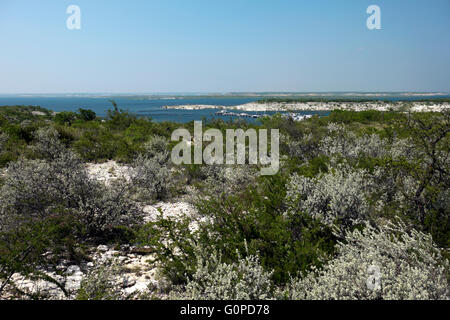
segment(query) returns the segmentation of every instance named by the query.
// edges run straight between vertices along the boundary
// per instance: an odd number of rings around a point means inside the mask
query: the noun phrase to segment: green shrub
[[[62,111],[64,112],[62,112],[57,113],[54,117],[54,121],[59,124],[64,125],[66,124],[70,126],[74,122],[77,120],[78,116],[75,112]]]
[[[99,161],[103,160],[114,159],[117,153],[117,139],[111,131],[105,130],[100,127],[84,131],[83,135],[74,144],[74,149],[84,160],[89,161]]]
[[[96,113],[93,111],[89,109],[84,109],[80,108],[79,110],[78,108],[79,115],[78,117],[83,121],[91,121],[96,119]]]
[[[119,109],[115,101],[111,100],[110,101],[113,106],[113,109],[107,111],[107,120],[108,118],[107,124],[111,129],[122,130],[124,130],[131,126],[131,125],[137,121],[137,117],[133,114],[132,114],[125,110]]]
[[[0,293],[9,283],[10,277],[15,273],[19,273],[29,279],[41,279],[55,283],[66,294],[64,287],[54,279],[41,271],[42,269],[57,265],[61,259],[66,259],[77,262],[84,257],[84,253],[77,245],[76,238],[80,236],[81,228],[73,216],[65,214],[60,214],[47,217],[38,221],[29,221],[16,228],[6,231],[0,232]]]
[[[248,254],[259,256],[263,267],[267,270],[274,270],[272,277],[276,283],[283,283],[289,279],[289,274],[295,273],[299,270],[306,271],[313,265],[317,265],[333,251],[334,239],[329,230],[306,216],[290,216],[285,214],[286,208],[285,199],[286,191],[285,187],[286,179],[280,176],[264,177],[258,186],[253,185],[245,191],[238,194],[214,197],[200,201],[197,206],[202,221],[195,221],[199,226],[197,230],[192,233],[192,222],[187,219],[180,221],[161,219],[153,226],[154,239],[160,239],[147,242],[154,247],[156,254],[163,265],[164,273],[175,283],[186,282],[195,272],[195,245],[199,244],[207,253],[220,252],[223,263],[232,264],[238,260],[237,251],[244,255],[247,251],[246,247],[248,243]]]

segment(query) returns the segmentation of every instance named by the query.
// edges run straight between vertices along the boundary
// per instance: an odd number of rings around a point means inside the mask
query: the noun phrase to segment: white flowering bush
[[[413,197],[418,187],[419,183],[418,181],[406,173],[399,170],[394,170],[378,167],[369,175],[374,187],[375,185],[373,196],[377,199],[376,204],[376,208],[381,211],[388,205],[394,205],[396,210],[400,212],[406,211],[411,204],[410,201]]]
[[[197,187],[205,193],[209,195],[229,195],[244,190],[249,185],[253,183],[258,175],[256,167],[247,164],[243,165],[228,165],[214,164],[210,165],[205,164],[195,167],[191,166],[192,171],[188,172],[191,176],[195,177]]]
[[[330,123],[327,128],[329,134],[320,141],[319,151],[329,157],[340,156],[349,160],[363,157],[378,158],[391,158],[395,160],[404,159],[408,161],[412,161],[423,156],[423,151],[414,144],[412,138],[400,138],[395,136],[390,140],[381,138],[376,134],[366,134],[358,136],[354,131],[352,131],[346,126],[342,124]]]
[[[336,169],[324,174],[318,178],[311,178],[294,174],[291,178],[287,186],[287,193],[286,197],[289,205],[289,212],[294,213],[300,211],[320,220],[326,225],[331,226],[337,223],[344,227],[360,223],[369,218],[371,210],[366,197],[371,188],[370,182],[365,171],[361,170],[353,171],[345,166],[341,166]]]
[[[327,128],[329,134],[320,141],[319,151],[329,157],[332,157],[338,155],[348,159],[356,159],[361,156],[370,157],[382,157],[387,155],[389,150],[386,146],[390,145],[376,134],[357,136],[354,132],[349,130],[346,126],[342,124],[330,123]]]
[[[144,145],[144,155],[150,158],[156,158],[160,164],[165,164],[168,162],[170,155],[168,147],[169,147],[169,143],[167,139],[163,137],[155,135]]]
[[[117,227],[124,226],[130,227],[135,226],[142,221],[143,211],[131,197],[130,192],[130,186],[127,182],[119,181],[109,186],[99,186],[90,197],[84,199],[80,199],[78,206],[75,211],[88,233],[92,235],[100,235],[108,233]]]
[[[144,147],[145,151],[136,157],[132,164],[131,183],[138,187],[138,192],[142,197],[152,199],[164,199],[169,195],[169,191],[171,184],[171,176],[168,164],[170,155],[168,149],[168,141],[163,137],[157,136],[153,136],[148,143],[146,143]]]
[[[331,260],[322,270],[315,269],[302,279],[293,279],[288,289],[288,299],[340,299],[393,299],[397,300],[410,299],[449,299],[449,287],[446,275],[449,267],[448,261],[443,258],[438,248],[434,245],[431,236],[413,229],[409,231],[402,223],[397,224],[387,223],[378,229],[367,225],[363,231],[356,230],[347,233],[344,242],[338,244],[337,249],[338,253],[335,259]]]
[[[16,220],[17,221],[23,218],[41,218],[46,216],[52,212],[56,212],[68,208],[76,207],[80,200],[89,196],[93,186],[89,182],[87,175],[79,159],[72,153],[68,152],[62,154],[57,158],[52,161],[38,160],[20,160],[9,165],[4,178],[4,182],[0,191],[0,215],[2,219]]]
[[[213,255],[207,262],[202,258],[198,258],[198,264],[196,272],[186,286],[182,298],[186,299],[203,300],[260,300],[272,298],[273,289],[271,280],[272,272],[265,271],[260,264],[258,256],[249,256],[245,258],[239,258],[237,262],[228,264],[220,262],[220,257]]]
[[[354,151],[353,151],[356,156],[360,156],[362,155],[366,157],[380,158],[387,155],[387,148],[388,142],[380,138],[379,135],[375,134],[367,135],[367,134],[356,138],[354,142]]]
[[[202,165],[199,167],[197,175],[200,180],[210,180],[215,181],[215,180],[219,181],[224,179],[224,169],[225,169],[223,165],[215,164],[211,165]]]
[[[410,161],[419,158],[422,153],[419,148],[417,148],[411,138],[405,138],[403,139],[395,138],[390,146],[390,154],[392,158],[397,160],[402,159],[402,158]]]
[[[66,152],[66,149],[62,142],[59,139],[59,134],[54,128],[50,127],[44,127],[37,130],[33,133],[34,143],[30,147],[38,156],[44,159],[49,160],[54,160],[58,158],[62,154]]]
[[[288,135],[282,134],[280,136],[280,142],[282,143],[282,147],[285,146],[287,153],[290,157],[297,158],[306,161],[318,155],[320,150],[318,140],[310,131],[309,133],[301,135],[300,137],[292,137]]]
[[[201,170],[205,173],[207,177],[204,182],[205,183],[207,192],[214,194],[232,194],[243,189],[254,181],[256,176],[255,169],[247,165],[226,166],[220,165],[204,165]]]
[[[160,156],[150,157],[142,155],[139,155],[132,164],[131,182],[140,189],[139,192],[144,198],[159,199],[163,199],[168,196],[170,185],[170,170],[165,164],[160,162],[161,158]]]
[[[77,157],[72,153],[68,152],[51,162],[40,160],[21,160],[9,166],[1,189],[0,200],[0,216],[3,227],[20,223],[29,219],[39,219],[44,218],[52,214],[64,212],[74,213],[90,233],[97,234],[118,226],[129,226],[139,222],[142,215],[141,211],[131,199],[129,192],[129,185],[123,182],[114,184],[110,186],[104,186],[89,179],[84,168]]]

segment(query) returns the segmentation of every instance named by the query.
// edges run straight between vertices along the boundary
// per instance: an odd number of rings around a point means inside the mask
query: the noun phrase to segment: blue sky
[[[0,0],[0,93],[64,93],[75,92],[142,93],[159,92],[340,91],[450,91],[450,0],[369,0],[317,0],[313,1],[261,0],[204,0],[121,1],[105,0],[42,0],[38,1]],[[366,9],[371,3],[381,7],[381,30],[367,30],[366,25]],[[73,3],[81,8],[81,30],[68,30],[66,8]]]

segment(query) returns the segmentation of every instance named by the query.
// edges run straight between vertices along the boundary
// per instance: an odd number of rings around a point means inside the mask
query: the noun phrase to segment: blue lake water
[[[164,106],[183,105],[212,105],[235,106],[259,100],[255,98],[229,97],[201,97],[166,99],[159,98],[140,100],[122,97],[114,99],[119,108],[126,110],[143,117],[149,117],[154,121],[158,122],[165,121],[172,121],[182,123],[205,118],[209,120],[213,118],[227,120],[239,118],[232,116],[221,116],[215,115],[218,109],[189,110],[165,109]],[[17,96],[0,96],[0,106],[25,105],[40,106],[57,112],[66,111],[77,111],[79,108],[90,109],[96,112],[98,116],[105,117],[108,109],[113,109],[108,98],[78,97],[51,97],[33,96],[29,97]],[[312,111],[299,112],[299,114],[314,114],[325,115],[329,113],[325,111],[316,112]],[[256,119],[243,117],[245,121],[257,121]],[[244,112],[248,114],[261,114],[261,112]],[[267,112],[266,114],[272,115],[276,112]]]
[[[189,110],[185,110],[165,109],[164,106],[201,104],[206,105],[213,105],[234,106],[251,102],[257,101],[261,97],[235,97],[231,96],[221,97],[207,97],[203,96],[197,97],[179,97],[173,96],[172,98],[154,97],[148,97],[144,99],[133,97],[120,96],[114,98],[120,109],[124,109],[143,117],[150,117],[155,121],[173,121],[182,123],[196,120],[218,118],[226,120],[232,119],[237,117],[223,116],[214,115],[217,109]],[[27,105],[40,106],[57,112],[64,111],[76,111],[81,108],[94,110],[98,115],[102,117],[106,116],[107,110],[112,108],[109,97],[87,96],[68,96],[32,95],[28,96],[24,95],[0,95],[0,106],[23,105]],[[377,99],[382,100],[388,99],[393,100],[415,100],[421,98],[416,96],[398,96],[392,95],[388,97],[377,97]],[[299,111],[298,114],[310,114],[327,115],[329,111]],[[441,96],[429,96],[425,98],[445,97],[449,99],[449,95]],[[258,121],[251,118],[241,118],[247,121]],[[261,114],[261,112],[245,112],[249,114]],[[270,115],[276,112],[266,112]]]

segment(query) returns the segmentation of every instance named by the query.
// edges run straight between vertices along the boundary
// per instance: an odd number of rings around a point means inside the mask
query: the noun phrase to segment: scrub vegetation
[[[170,298],[187,299],[449,299],[450,195],[450,112],[432,113],[409,113],[397,111],[333,111],[326,117],[315,117],[299,122],[278,115],[263,118],[257,123],[216,120],[204,122],[204,129],[280,129],[280,171],[274,176],[260,176],[257,165],[173,165],[169,154],[176,142],[170,141],[171,133],[182,126],[193,132],[194,123],[154,122],[122,110],[114,103],[104,120],[90,110],[57,113],[38,107],[0,107],[0,295],[10,290],[13,298],[23,297],[13,287],[11,279],[14,274],[56,283],[64,294],[66,290],[57,279],[47,275],[44,271],[66,259],[76,263],[89,260],[89,248],[100,245],[131,246],[152,251],[154,258],[147,266],[157,266]],[[91,270],[75,296],[80,299],[124,299],[114,279],[120,276],[120,267],[115,263],[113,267],[98,266]],[[170,217],[160,215],[153,221],[144,220],[143,204],[174,201],[187,198],[195,206],[197,214],[192,216]],[[113,160],[129,168],[129,179],[120,178],[107,185],[89,177],[85,163],[100,163]],[[153,298],[149,292],[137,298]],[[29,298],[45,298],[38,295]]]

